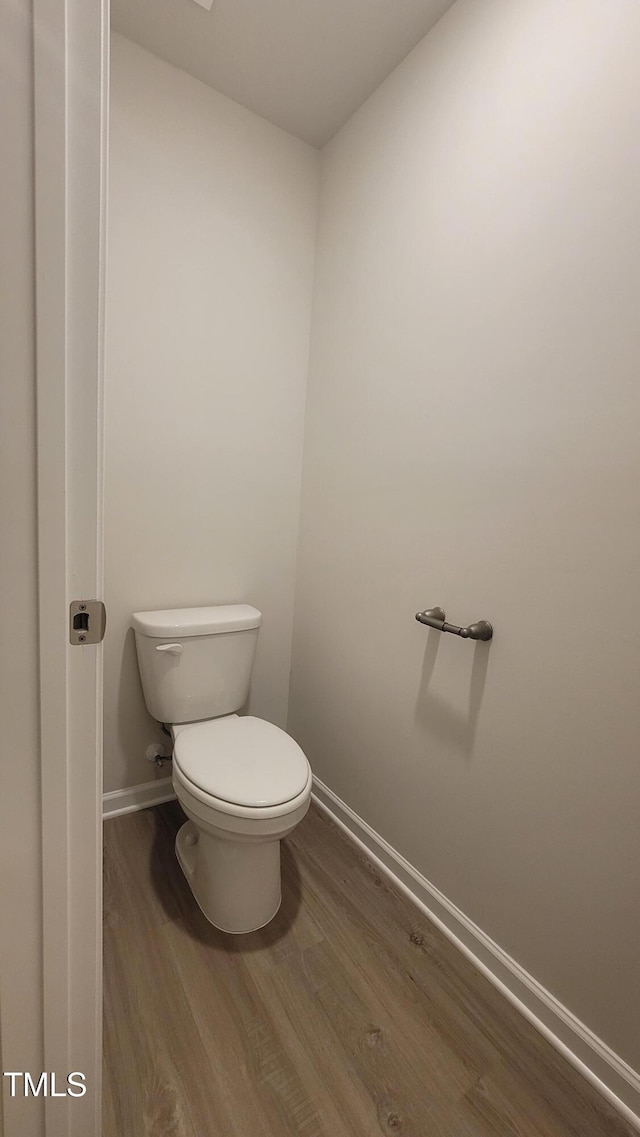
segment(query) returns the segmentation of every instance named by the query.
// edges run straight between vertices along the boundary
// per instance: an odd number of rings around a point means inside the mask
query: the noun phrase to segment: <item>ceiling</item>
[[[455,0],[215,0],[210,13],[191,0],[111,0],[112,27],[130,39],[315,147],[322,147],[452,5]]]

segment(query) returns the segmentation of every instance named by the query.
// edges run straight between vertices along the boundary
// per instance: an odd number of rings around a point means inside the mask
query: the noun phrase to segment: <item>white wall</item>
[[[639,479],[640,223],[640,5],[632,0],[461,0],[323,151],[320,221],[307,418],[290,726],[322,780],[633,1067],[639,1068],[638,768],[640,639],[636,625],[640,571]],[[438,604],[455,624],[489,618],[497,631],[490,647],[430,632],[413,621],[416,610]]]
[[[2,793],[0,797],[0,862],[3,866],[0,905],[0,1026],[3,1070],[42,1070],[42,852],[40,822],[40,765],[38,665],[38,599],[36,542],[35,362],[34,357],[33,107],[32,21],[30,4],[20,3],[0,7],[0,132],[3,142],[3,170],[0,182],[0,215],[3,221],[3,249],[0,273],[0,342],[2,346],[2,381],[0,385],[0,475],[3,540],[0,554],[2,738]],[[9,1097],[9,1079],[1,1078],[4,1107],[0,1103],[0,1130],[9,1137],[27,1133],[36,1137],[44,1131],[42,1102]]]
[[[249,710],[280,725],[286,722],[300,482],[301,454],[316,218],[318,152],[120,37],[113,35],[108,266],[106,411],[106,596],[109,623],[105,645],[105,790],[149,781],[154,771],[144,758],[145,747],[161,735],[144,708],[128,619],[134,610],[242,601],[254,603],[264,614]]]

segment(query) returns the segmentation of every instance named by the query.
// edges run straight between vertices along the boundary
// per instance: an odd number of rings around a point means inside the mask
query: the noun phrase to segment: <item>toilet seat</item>
[[[234,813],[247,817],[277,816],[294,808],[310,793],[311,771],[304,753],[293,739],[279,728],[264,720],[250,716],[229,715],[213,720],[174,726],[174,776],[199,800],[226,813]]]

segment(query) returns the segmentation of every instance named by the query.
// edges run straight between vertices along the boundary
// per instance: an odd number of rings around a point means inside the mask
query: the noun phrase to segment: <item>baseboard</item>
[[[393,882],[505,996],[625,1118],[633,1126],[640,1131],[640,1075],[630,1067],[436,888],[320,780],[314,777],[313,800],[367,855]]]
[[[175,798],[171,777],[164,777],[150,782],[119,790],[108,792],[103,795],[103,818],[105,819],[157,805],[171,800]]]

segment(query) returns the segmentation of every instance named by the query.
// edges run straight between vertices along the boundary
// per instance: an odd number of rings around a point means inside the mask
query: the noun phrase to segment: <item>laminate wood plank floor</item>
[[[392,887],[331,822],[314,807],[283,845],[283,905],[274,922],[259,932],[235,937],[214,930],[198,909],[175,858],[173,843],[183,816],[175,802],[105,822],[105,1013],[103,1137],[370,1137],[397,1133],[407,1137],[631,1137],[632,1129],[405,897]]]

